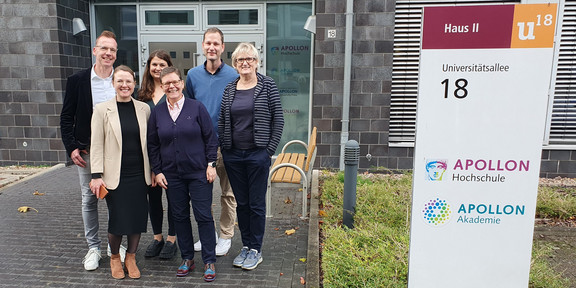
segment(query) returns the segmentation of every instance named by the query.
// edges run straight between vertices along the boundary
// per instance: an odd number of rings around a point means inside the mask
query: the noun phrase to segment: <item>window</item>
[[[203,15],[204,15],[203,24],[204,29],[205,28],[217,26],[225,32],[232,30],[258,30],[263,29],[264,22],[264,5],[256,4],[243,4],[240,9],[238,5],[234,6],[217,4],[213,5],[211,4],[202,5]]]
[[[258,10],[254,9],[248,9],[244,10],[208,10],[208,25],[212,25],[216,26],[223,25],[251,25],[258,24]]]
[[[575,38],[576,24],[576,5],[575,1],[560,1],[564,3],[559,5],[559,22],[560,24],[557,29],[557,35],[559,35],[559,44],[557,43],[554,60],[555,74],[553,78],[554,84],[554,89],[552,102],[549,106],[550,110],[548,115],[549,125],[545,144],[558,145],[576,145],[576,42]]]
[[[391,93],[389,138],[389,145],[397,147],[402,146],[413,146],[415,137],[416,117],[416,110],[418,87],[419,59],[422,8],[426,6],[451,5],[457,3],[460,5],[481,5],[485,4],[490,5],[506,3],[519,3],[521,0],[507,0],[495,1],[487,0],[453,1],[441,0],[431,1],[397,0],[396,5],[394,38],[393,71]],[[576,138],[576,120],[575,123],[575,136]]]
[[[194,25],[194,11],[168,10],[146,10],[145,13],[145,25]]]
[[[181,31],[198,31],[200,25],[198,15],[199,6],[195,4],[193,5],[140,5],[140,31],[159,31],[163,33]]]

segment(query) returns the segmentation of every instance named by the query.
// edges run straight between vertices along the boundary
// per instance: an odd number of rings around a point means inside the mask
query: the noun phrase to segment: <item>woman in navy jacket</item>
[[[202,259],[205,265],[204,281],[211,281],[215,280],[215,269],[214,265],[216,261],[215,250],[216,243],[214,222],[211,210],[212,200],[212,183],[217,175],[213,164],[217,157],[217,140],[212,125],[211,119],[204,105],[199,101],[185,97],[182,92],[184,87],[180,72],[176,67],[168,67],[163,69],[160,76],[166,97],[166,102],[160,103],[152,111],[148,125],[148,148],[151,167],[156,176],[156,183],[166,190],[169,206],[172,212],[178,243],[183,261],[177,271],[177,276],[182,277],[187,275],[194,267],[194,253],[192,231],[190,219],[190,202],[192,203],[193,213],[198,225],[199,235],[202,244]]]
[[[255,269],[262,260],[262,242],[264,234],[266,217],[266,205],[265,200],[271,157],[275,152],[281,138],[284,124],[283,111],[277,87],[272,78],[260,74],[256,71],[260,61],[258,51],[251,43],[240,43],[232,55],[232,62],[240,77],[228,85],[223,94],[218,128],[219,140],[225,166],[237,203],[237,216],[243,244],[243,248],[233,262],[234,266],[249,270]]]

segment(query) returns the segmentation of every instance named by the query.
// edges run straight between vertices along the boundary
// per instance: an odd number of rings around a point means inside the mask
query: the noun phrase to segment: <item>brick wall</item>
[[[358,141],[360,145],[360,168],[385,167],[393,169],[404,168],[411,168],[411,153],[409,148],[388,148],[388,136],[390,97],[392,70],[393,36],[395,0],[354,0],[354,9],[350,109],[349,138]],[[346,19],[346,0],[316,1],[317,30],[316,34],[314,62],[313,121],[319,132],[318,156],[317,167],[339,167],[343,89],[345,33]],[[336,30],[336,38],[327,38],[327,30]],[[371,162],[366,158],[367,153],[372,156]]]
[[[60,137],[59,118],[66,78],[74,72],[91,65],[90,38],[87,30],[76,37],[72,35],[72,18],[77,17],[83,19],[89,25],[89,2],[80,0],[45,1],[39,0],[9,1],[16,4],[0,4],[0,166],[13,165],[50,165],[66,161],[66,154]]]
[[[540,177],[553,178],[558,177],[563,177],[576,178],[576,151],[572,150],[549,150],[543,149],[542,156],[540,172]]]

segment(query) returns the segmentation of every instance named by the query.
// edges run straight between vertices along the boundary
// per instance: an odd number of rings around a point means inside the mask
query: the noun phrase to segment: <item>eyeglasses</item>
[[[173,85],[176,87],[180,84],[182,80],[176,80],[174,81],[163,83],[162,82],[162,86],[165,88],[169,88],[172,84]]]
[[[245,61],[250,64],[251,63],[252,63],[257,59],[253,57],[248,57],[246,58],[237,58],[236,61],[237,64],[241,64]]]
[[[110,53],[115,54],[117,53],[117,49],[115,48],[108,47],[104,46],[94,46],[100,49],[100,51],[105,52],[110,51]]]

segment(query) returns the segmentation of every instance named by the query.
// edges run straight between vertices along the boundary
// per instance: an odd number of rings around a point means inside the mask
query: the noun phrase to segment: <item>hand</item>
[[[168,184],[166,179],[163,173],[158,173],[155,178],[156,180],[156,184],[165,189],[167,189]]]
[[[85,162],[81,155],[82,154],[88,154],[87,150],[81,150],[78,148],[74,150],[73,150],[70,156],[75,165],[84,168],[86,167],[86,160]]]
[[[158,183],[156,181],[156,176],[154,172],[151,172],[151,187],[156,187]]]
[[[207,179],[209,183],[212,183],[216,178],[217,173],[215,168],[211,166],[208,166],[206,172]]]
[[[102,184],[105,188],[106,186],[102,178],[95,178],[97,179],[92,179],[89,184],[91,190],[94,195],[96,195],[97,198],[100,198],[100,186],[102,186]]]

